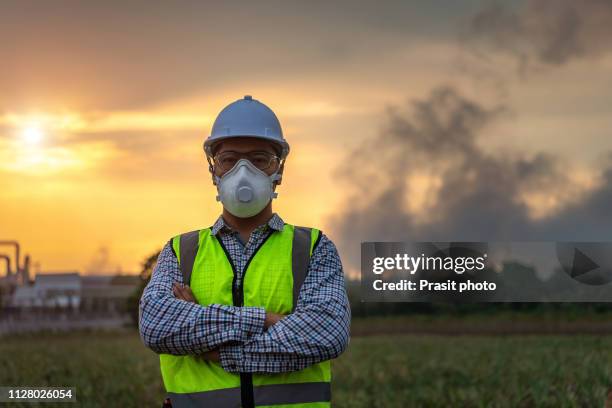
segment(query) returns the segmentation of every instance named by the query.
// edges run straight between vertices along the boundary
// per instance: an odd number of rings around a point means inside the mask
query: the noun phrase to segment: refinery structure
[[[130,323],[128,300],[135,292],[141,282],[137,275],[83,275],[76,271],[52,271],[32,273],[30,255],[22,255],[22,249],[19,242],[10,240],[1,240],[0,245],[0,268],[4,266],[5,273],[0,269],[0,332],[30,331],[38,329],[58,329],[65,328],[121,326]]]

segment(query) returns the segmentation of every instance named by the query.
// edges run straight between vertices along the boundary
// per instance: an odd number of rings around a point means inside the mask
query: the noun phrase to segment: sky
[[[611,240],[612,156],[612,7],[607,1],[530,0],[510,3],[479,1],[431,2],[389,1],[375,2],[198,2],[67,2],[3,1],[0,6],[0,186],[0,239],[17,239],[41,272],[77,270],[83,273],[137,273],[143,260],[179,233],[212,225],[220,211],[201,147],[219,110],[248,93],[276,111],[291,149],[274,209],[289,223],[319,227],[336,243],[348,274],[357,271],[359,242],[376,240],[479,239],[574,239]]]

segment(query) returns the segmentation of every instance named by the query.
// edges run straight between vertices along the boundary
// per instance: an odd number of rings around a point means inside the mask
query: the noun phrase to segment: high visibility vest
[[[271,232],[247,262],[240,287],[234,288],[234,280],[237,272],[222,242],[212,233],[210,228],[190,232],[173,237],[172,242],[185,282],[189,284],[198,303],[205,306],[214,304],[263,307],[267,312],[289,314],[296,306],[299,291],[307,274],[309,259],[320,236],[320,230],[284,224],[283,230]],[[331,374],[330,361],[324,361],[299,371],[274,374],[246,373],[236,374],[226,372],[219,363],[209,361],[190,355],[179,356],[161,353],[160,362],[163,381],[174,408],[193,407],[292,407],[324,408],[330,406],[331,392],[330,384]]]

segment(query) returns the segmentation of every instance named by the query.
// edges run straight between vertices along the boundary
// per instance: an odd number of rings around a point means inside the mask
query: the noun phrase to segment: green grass
[[[57,386],[76,387],[78,406],[87,407],[160,407],[163,391],[159,371],[159,361],[156,355],[143,346],[137,332],[88,332],[59,334],[31,335],[0,339],[0,380],[0,385],[21,386]],[[40,406],[47,407],[54,404],[45,404]],[[64,407],[74,406],[63,404]]]
[[[524,336],[502,337],[468,336],[398,336],[354,337],[347,352],[333,363],[333,394],[335,407],[378,407],[447,406],[499,407],[534,406],[603,407],[612,383],[612,338],[605,336]],[[34,335],[0,339],[0,385],[27,385],[72,386],[77,388],[78,407],[159,407],[163,396],[157,356],[143,347],[136,332],[105,333],[83,333]]]
[[[542,336],[498,337],[461,336],[453,337],[418,336],[359,337],[353,340],[349,349],[334,365],[334,397],[338,406],[365,407],[439,406],[507,407],[530,406],[571,407],[603,407],[608,390],[612,387],[612,339],[593,336]]]

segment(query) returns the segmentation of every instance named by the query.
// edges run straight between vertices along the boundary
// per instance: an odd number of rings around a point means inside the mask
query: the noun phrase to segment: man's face
[[[214,147],[214,174],[220,178],[231,168],[223,168],[219,164],[217,158],[228,157],[232,159],[241,158],[249,158],[243,155],[248,155],[258,162],[253,164],[257,167],[261,167],[262,160],[271,159],[269,167],[261,170],[268,175],[272,175],[279,167],[278,151],[275,149],[275,145],[271,142],[261,139],[250,137],[240,137],[224,140]],[[276,159],[271,156],[277,157]],[[236,153],[234,156],[232,153]]]

